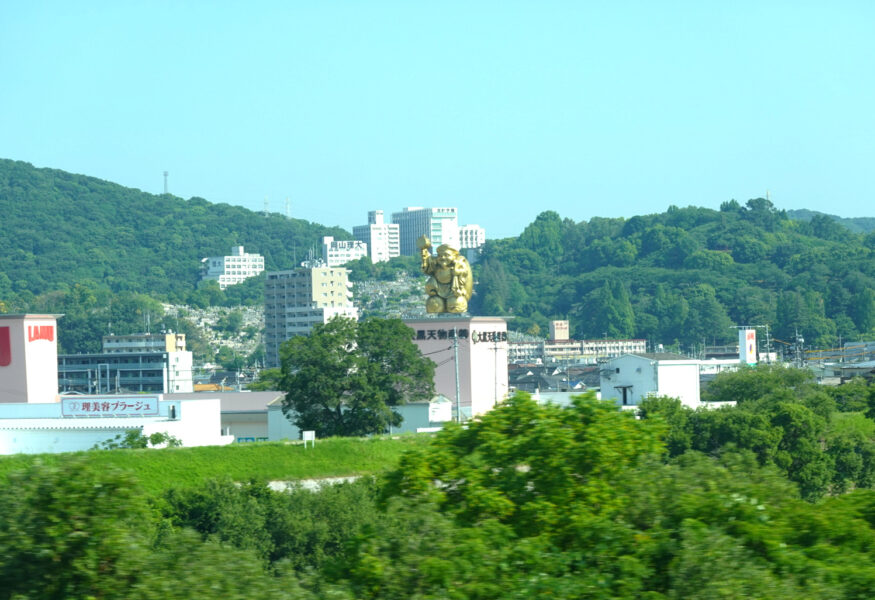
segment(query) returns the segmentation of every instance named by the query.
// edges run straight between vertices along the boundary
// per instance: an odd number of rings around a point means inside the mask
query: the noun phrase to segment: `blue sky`
[[[722,201],[767,195],[780,208],[807,208],[847,216],[875,216],[875,2],[854,2],[550,2],[364,2],[88,2],[0,2],[0,156],[96,177],[159,194],[166,169],[171,193],[262,210],[266,197],[271,211],[283,213],[289,197],[292,216],[347,229],[366,222],[366,211],[380,207],[389,213],[407,206],[459,206],[461,222],[484,225],[490,238],[518,235],[543,209],[574,220],[663,212],[669,205],[717,207]]]

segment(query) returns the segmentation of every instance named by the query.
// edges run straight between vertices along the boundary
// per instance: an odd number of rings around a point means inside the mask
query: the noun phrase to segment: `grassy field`
[[[9,472],[22,469],[38,461],[43,464],[54,465],[79,457],[92,463],[99,468],[119,468],[133,473],[148,494],[157,495],[172,487],[191,487],[210,479],[229,478],[236,481],[249,481],[290,480],[380,473],[396,465],[402,453],[411,448],[428,444],[431,435],[418,435],[366,438],[334,438],[317,441],[315,447],[304,448],[300,443],[270,442],[191,448],[133,450],[101,450],[62,454],[0,456],[0,485]]]

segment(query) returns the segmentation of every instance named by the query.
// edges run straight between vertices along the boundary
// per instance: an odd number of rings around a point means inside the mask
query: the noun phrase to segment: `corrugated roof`
[[[688,357],[675,353],[661,352],[663,353],[635,353],[632,355],[655,360],[695,360]]]
[[[164,400],[183,400],[216,398],[220,400],[221,412],[225,413],[232,412],[253,412],[266,411],[268,405],[277,399],[284,397],[284,392],[276,391],[264,391],[242,392],[232,391],[234,392],[209,392],[164,394]]]

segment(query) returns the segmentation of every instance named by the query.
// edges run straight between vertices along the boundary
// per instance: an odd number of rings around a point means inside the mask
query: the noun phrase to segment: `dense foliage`
[[[232,246],[243,245],[247,251],[263,254],[267,270],[290,268],[305,257],[308,249],[319,248],[323,234],[349,240],[348,232],[274,214],[266,216],[238,206],[212,204],[201,198],[182,199],[171,195],[154,195],[94,178],[51,169],[38,169],[27,163],[0,159],[0,211],[3,215],[3,226],[0,230],[0,256],[4,257],[0,274],[0,300],[10,307],[27,306],[41,293],[70,290],[74,284],[105,289],[117,294],[125,292],[147,294],[164,301],[186,303],[194,296],[195,303],[202,257],[228,255]]]
[[[277,389],[287,392],[283,401],[283,412],[302,430],[314,430],[319,437],[381,433],[401,424],[402,418],[393,408],[411,401],[429,400],[434,392],[434,362],[423,356],[413,341],[413,331],[398,319],[369,319],[359,322],[344,317],[335,317],[325,324],[315,324],[309,336],[294,336],[280,347],[282,378]]]
[[[669,457],[679,456],[692,450],[714,455],[729,450],[743,450],[753,452],[759,464],[775,467],[790,480],[797,484],[803,497],[812,500],[860,487],[869,488],[875,486],[875,446],[873,424],[862,412],[875,406],[875,386],[869,386],[861,379],[836,388],[816,384],[809,371],[790,369],[779,366],[762,365],[735,372],[722,373],[702,392],[703,399],[709,402],[735,402],[735,406],[691,410],[672,398],[655,398],[642,401],[641,415],[644,420],[658,419],[670,427],[665,441]]]
[[[819,397],[804,375],[792,370],[749,370],[714,387],[715,398],[733,394],[750,384],[755,390],[736,408],[684,413],[688,418],[712,414],[779,430],[750,432],[744,426],[697,427],[692,432],[724,430],[726,443],[696,450],[683,444],[677,406],[658,399],[649,405],[642,421],[586,394],[567,407],[539,406],[522,393],[463,428],[452,423],[427,446],[412,450],[382,478],[324,487],[314,493],[296,488],[279,493],[258,482],[208,481],[193,487],[172,488],[149,502],[128,474],[91,466],[86,456],[62,460],[55,466],[35,464],[0,480],[0,598],[178,598],[423,599],[451,598],[459,600],[551,597],[571,599],[858,599],[875,597],[875,491],[830,486],[824,499],[806,502],[778,458],[783,448],[804,438],[813,419],[824,419],[823,452],[829,454],[835,439],[853,431],[871,441],[875,425],[860,411],[875,410],[873,387],[860,380]],[[762,443],[745,444],[759,436],[774,444],[770,460],[761,460]],[[809,451],[799,454],[800,461],[820,465],[821,459]],[[850,462],[845,451],[835,454],[834,466]],[[761,410],[744,406],[777,404]],[[844,416],[862,420],[851,425]]]
[[[670,207],[665,213],[614,219],[597,218],[578,223],[550,211],[542,213],[518,238],[488,241],[476,270],[478,285],[470,309],[477,314],[513,315],[512,328],[546,331],[549,318],[568,318],[575,338],[634,337],[668,345],[678,342],[685,351],[692,346],[734,341],[733,325],[769,325],[778,342],[793,341],[796,330],[817,347],[832,347],[838,339],[851,340],[875,335],[875,233],[854,234],[824,215],[816,215],[807,222],[792,220],[763,198],[748,201],[744,207],[734,201],[724,203],[720,210]]]

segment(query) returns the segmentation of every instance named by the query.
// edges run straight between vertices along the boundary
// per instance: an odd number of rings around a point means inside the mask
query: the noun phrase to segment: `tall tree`
[[[433,393],[434,362],[422,356],[412,340],[413,331],[397,319],[369,319],[359,323],[347,318],[337,317],[325,324],[317,324],[309,336],[294,337],[282,345],[280,351],[283,376],[280,388],[286,392],[282,410],[299,429],[316,430],[319,436],[357,436],[383,432],[390,426],[399,426],[403,418],[392,408],[413,400],[428,399]]]

